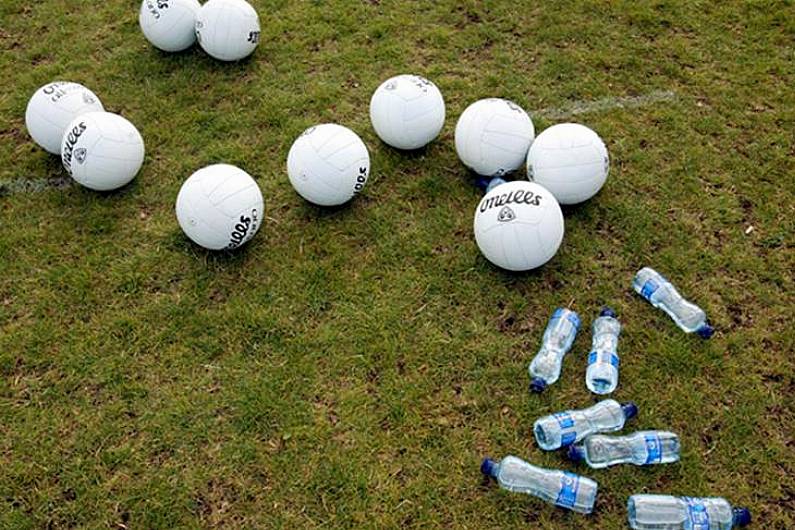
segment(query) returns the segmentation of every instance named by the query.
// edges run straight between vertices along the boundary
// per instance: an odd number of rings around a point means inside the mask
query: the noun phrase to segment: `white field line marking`
[[[0,197],[10,195],[28,193],[37,193],[53,189],[63,189],[73,186],[73,181],[70,177],[44,178],[28,179],[22,178],[7,180],[0,179]]]
[[[619,109],[629,109],[636,108],[660,102],[673,101],[677,99],[676,93],[670,90],[657,90],[641,96],[609,97],[593,101],[582,101],[574,102],[558,107],[551,107],[538,110],[534,113],[545,117],[545,118],[558,120],[567,118],[581,114]]]

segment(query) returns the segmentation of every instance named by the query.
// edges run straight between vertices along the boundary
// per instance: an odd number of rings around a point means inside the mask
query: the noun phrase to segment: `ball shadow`
[[[593,212],[594,204],[593,202],[596,197],[577,204],[571,205],[560,205],[565,220],[574,219],[582,219],[590,217]]]
[[[300,215],[302,220],[309,221],[323,221],[339,219],[344,219],[351,216],[360,206],[358,205],[362,202],[361,197],[355,197],[348,201],[340,205],[332,206],[322,206],[311,203],[299,197],[300,205],[296,206]]]
[[[251,65],[256,63],[256,50],[245,58],[235,61],[224,61],[214,58],[202,50],[198,43],[187,49],[179,52],[166,52],[150,45],[150,54],[142,56],[144,60],[154,58],[161,66],[166,65],[168,73],[186,68],[214,74],[234,74],[245,75],[251,71]]]
[[[433,145],[435,141],[415,149],[405,150],[392,146],[379,138],[380,153],[385,154],[391,158],[416,161],[428,156],[433,149]]]

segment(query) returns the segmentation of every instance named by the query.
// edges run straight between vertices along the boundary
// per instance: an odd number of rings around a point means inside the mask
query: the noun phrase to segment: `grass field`
[[[262,22],[262,42],[252,58],[235,65],[214,61],[198,49],[170,56],[148,46],[137,25],[138,2],[41,1],[0,3],[0,212],[0,528],[544,528],[612,529],[626,527],[626,497],[637,491],[724,497],[753,511],[755,529],[795,529],[794,224],[795,8],[792,1],[527,2],[493,1],[254,1]],[[566,118],[589,125],[605,139],[612,158],[611,176],[599,196],[566,212],[566,240],[555,259],[537,272],[510,275],[489,266],[474,244],[471,219],[480,196],[452,146],[455,119],[470,102],[489,95],[510,98],[531,112],[538,131]],[[536,448],[531,423],[543,414],[596,402],[583,383],[591,319],[605,302],[616,308],[623,323],[621,384],[613,397],[638,402],[641,413],[629,429],[666,428],[681,434],[684,455],[678,465],[593,471]],[[54,79],[80,81],[140,128],[147,145],[147,161],[135,182],[117,193],[98,194],[67,183],[59,161],[34,145],[24,129],[25,104],[37,87]],[[267,221],[253,242],[232,255],[204,252],[183,237],[172,210],[181,182],[194,171],[213,162],[235,163],[255,176],[266,198]],[[373,159],[371,182],[351,206],[329,212],[306,205],[289,186],[284,165],[290,144],[305,127],[332,120],[362,134]],[[420,153],[402,154],[377,141],[366,112],[371,92],[386,78],[405,71],[425,75],[441,86],[449,115],[441,138]],[[497,488],[480,477],[480,459],[515,454],[543,466],[575,470],[600,482],[596,514],[582,517]],[[719,331],[709,343],[688,335],[630,291],[631,275],[644,264],[656,267],[706,310]],[[561,304],[577,309],[585,323],[558,383],[538,398],[527,395],[527,369],[552,309]],[[672,97],[632,108],[608,108],[610,100],[663,92]],[[608,102],[567,118],[566,110],[591,101]]]

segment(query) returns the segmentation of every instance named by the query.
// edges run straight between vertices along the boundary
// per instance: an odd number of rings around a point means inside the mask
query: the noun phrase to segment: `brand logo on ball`
[[[74,153],[74,149],[80,137],[86,130],[87,126],[85,122],[81,122],[68,133],[66,143],[63,147],[62,154],[62,163],[69,174],[72,175],[72,161]]]
[[[359,172],[356,183],[354,187],[354,192],[356,193],[360,192],[363,188],[367,180],[367,171],[368,171],[366,167],[360,167]]]
[[[50,95],[54,93],[58,87],[62,85],[64,83],[53,83],[51,84],[46,86],[42,88],[42,92],[47,95]]]
[[[72,83],[64,82],[55,82],[57,83],[52,83],[42,89],[43,93],[51,97],[51,102],[58,102],[63,97],[76,89],[82,88],[80,86]]]
[[[79,148],[74,151],[74,158],[79,164],[83,164],[84,163],[86,159],[87,151],[85,148]]]
[[[432,82],[420,76],[414,76],[413,78],[415,85],[419,88],[424,92],[427,92],[429,86],[434,86]]]
[[[392,91],[396,89],[397,87],[397,82],[395,81],[389,81],[384,87],[385,90]]]
[[[251,216],[241,215],[239,221],[235,226],[230,236],[230,242],[226,250],[232,250],[240,246],[247,238],[247,236],[255,231],[258,224],[258,214],[257,209],[252,209]]]
[[[505,205],[500,211],[498,215],[498,222],[509,222],[515,220],[516,216],[513,210],[509,207]]]
[[[511,101],[507,100],[505,100],[506,103],[510,109],[516,112],[523,113],[524,111],[517,105]]]
[[[159,10],[163,9],[167,9],[169,6],[167,0],[160,0],[156,1],[149,0],[146,5],[149,11],[155,19],[155,20],[159,20],[161,17]]]
[[[247,39],[249,43],[250,42],[255,44],[259,42],[260,35],[260,31],[250,31]]]
[[[524,204],[534,206],[540,206],[542,197],[529,190],[519,190],[499,195],[487,196],[480,202],[479,211],[483,213],[492,208],[497,207],[502,207],[511,204]]]

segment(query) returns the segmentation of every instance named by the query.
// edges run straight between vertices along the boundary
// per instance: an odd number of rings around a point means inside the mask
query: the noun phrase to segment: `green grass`
[[[252,59],[236,64],[217,63],[197,49],[171,56],[149,47],[137,27],[137,2],[47,1],[0,4],[0,182],[0,396],[0,528],[623,528],[627,495],[642,492],[723,496],[752,510],[756,529],[795,528],[793,307],[795,168],[793,163],[795,16],[792,1],[522,2],[496,1],[255,1],[263,26],[261,43]],[[465,106],[481,97],[502,96],[532,110],[661,90],[675,91],[676,101],[575,116],[605,138],[613,161],[610,179],[596,199],[566,211],[566,238],[557,258],[536,273],[508,274],[489,266],[474,245],[470,223],[479,195],[454,152],[452,128]],[[631,428],[668,428],[681,434],[684,451],[680,465],[593,471],[539,450],[532,439],[532,423],[541,414],[593,404],[583,379],[591,332],[580,333],[559,382],[541,397],[528,397],[526,370],[553,307],[571,304],[588,324],[604,302],[616,307],[623,323],[621,384],[614,397],[639,403],[641,414]],[[82,82],[139,127],[147,144],[147,160],[135,182],[117,193],[97,194],[76,186],[12,192],[27,180],[64,178],[58,160],[35,146],[24,131],[24,105],[37,87],[56,78]],[[267,222],[253,241],[234,255],[208,253],[191,244],[179,231],[172,208],[180,185],[194,170],[216,161],[237,164],[256,176],[266,198]],[[307,205],[290,189],[285,172],[286,151],[302,129],[325,120],[343,123],[361,134],[371,151],[373,172],[365,192],[345,209],[325,211]],[[441,86],[449,114],[441,138],[419,154],[403,155],[380,143],[369,125],[367,107],[371,93],[383,79],[401,72],[422,73]],[[588,517],[567,513],[528,497],[508,494],[483,481],[477,468],[483,455],[516,454],[540,465],[576,470],[600,482],[597,513]],[[630,291],[631,276],[643,264],[657,267],[707,310],[719,331],[709,343],[687,335]],[[534,113],[538,131],[554,123]]]

